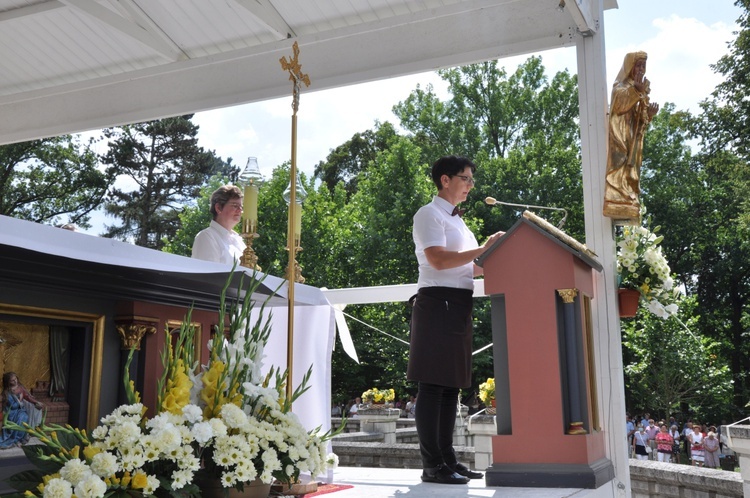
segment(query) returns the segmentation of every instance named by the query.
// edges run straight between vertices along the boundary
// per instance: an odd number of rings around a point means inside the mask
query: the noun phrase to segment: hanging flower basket
[[[663,236],[656,236],[659,227],[654,228],[653,232],[644,226],[626,226],[618,237],[617,246],[617,268],[618,286],[622,289],[633,289],[629,293],[639,291],[649,312],[665,319],[673,315],[678,311],[679,301],[682,295],[679,289],[675,284],[671,271],[660,245],[663,240]],[[620,317],[634,317],[637,309],[637,303],[631,312],[626,311],[620,300]]]
[[[630,318],[635,317],[637,312],[640,298],[640,293],[638,290],[626,288],[618,288],[618,296],[619,314],[621,318]]]

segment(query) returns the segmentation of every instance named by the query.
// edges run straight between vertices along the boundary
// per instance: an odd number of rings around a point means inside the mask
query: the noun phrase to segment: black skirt
[[[472,370],[472,320],[473,290],[444,287],[428,287],[419,289],[418,294],[411,299],[413,308],[411,322],[410,353],[407,374],[408,380],[456,388],[465,388],[471,386]]]

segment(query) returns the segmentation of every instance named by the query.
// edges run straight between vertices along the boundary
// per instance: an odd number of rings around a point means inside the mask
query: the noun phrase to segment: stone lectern
[[[593,297],[593,271],[602,271],[595,255],[580,243],[544,220],[529,212],[524,212],[523,217],[501,238],[476,261],[484,269],[485,291],[491,298],[497,414],[497,435],[492,436],[493,463],[486,471],[486,485],[492,486],[596,488],[614,478],[614,467],[605,452],[605,439],[601,426],[600,401],[597,396],[591,301]]]

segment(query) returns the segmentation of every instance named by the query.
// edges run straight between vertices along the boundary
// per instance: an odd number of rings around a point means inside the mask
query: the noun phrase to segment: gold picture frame
[[[87,313],[58,309],[0,303],[0,314],[49,319],[74,321],[89,324],[92,328],[92,347],[87,412],[87,428],[92,431],[98,424],[101,389],[102,361],[105,324],[105,315]]]

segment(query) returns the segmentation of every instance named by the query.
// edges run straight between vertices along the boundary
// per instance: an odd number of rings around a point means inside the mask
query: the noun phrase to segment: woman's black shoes
[[[429,469],[424,469],[421,479],[424,482],[447,484],[467,484],[470,479],[455,471],[446,465],[441,465],[437,467]]]
[[[483,473],[473,471],[461,463],[458,463],[451,467],[454,472],[464,477],[471,479],[479,479],[483,478]]]

